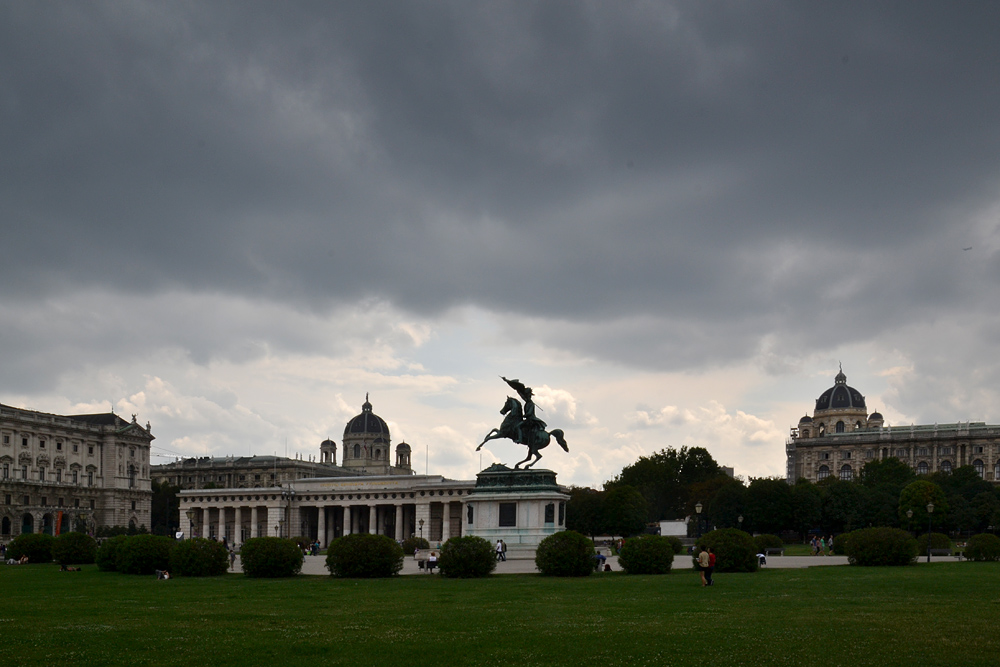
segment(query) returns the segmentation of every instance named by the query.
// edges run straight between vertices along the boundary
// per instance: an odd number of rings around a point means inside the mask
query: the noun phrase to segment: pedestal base
[[[477,481],[467,503],[464,534],[480,536],[495,544],[497,540],[503,540],[507,546],[507,559],[533,559],[538,545],[545,537],[565,529],[566,503],[570,496],[557,484],[555,472],[548,470],[513,470],[501,464],[495,464],[477,475]]]

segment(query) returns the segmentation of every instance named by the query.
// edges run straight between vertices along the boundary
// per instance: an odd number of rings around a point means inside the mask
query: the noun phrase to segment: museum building
[[[817,482],[833,475],[846,482],[854,479],[866,462],[894,457],[910,465],[917,474],[923,475],[939,471],[948,472],[959,466],[972,465],[982,479],[995,483],[1000,482],[1000,425],[988,425],[983,422],[961,422],[949,424],[886,426],[882,415],[876,411],[868,413],[865,398],[859,391],[847,384],[847,378],[841,369],[835,378],[835,385],[824,391],[816,401],[812,416],[804,415],[792,430],[786,444],[787,467],[786,479],[790,485],[801,479]]]
[[[148,422],[144,428],[138,424],[134,414],[130,423],[113,413],[62,416],[0,405],[0,540],[6,541],[22,533],[44,532],[51,535],[77,528],[92,533],[100,526],[149,526],[151,506],[150,471],[150,444],[153,439]]]

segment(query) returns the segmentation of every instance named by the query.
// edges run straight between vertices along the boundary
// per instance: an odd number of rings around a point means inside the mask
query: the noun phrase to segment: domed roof
[[[350,420],[345,427],[344,434],[345,438],[355,434],[369,434],[384,435],[385,438],[389,438],[389,429],[385,421],[380,417],[372,412],[372,406],[368,400],[368,396],[366,393],[366,400],[362,407],[362,412]]]
[[[398,446],[397,444],[396,451],[399,452],[405,451],[407,452],[411,451],[411,447],[406,443],[405,442],[401,442]]]
[[[814,420],[808,415],[804,415],[799,421],[799,423],[804,423],[811,422]]]
[[[835,385],[823,392],[816,402],[816,410],[841,409],[865,409],[865,399],[857,390],[846,384],[847,378],[841,369],[835,379]]]
[[[875,411],[868,417],[869,421],[884,421],[883,414],[882,416],[879,412]]]

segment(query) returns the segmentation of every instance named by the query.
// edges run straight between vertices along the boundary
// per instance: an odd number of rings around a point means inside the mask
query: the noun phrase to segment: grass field
[[[1000,659],[996,622],[1000,615],[1000,565],[965,562],[897,568],[829,567],[716,575],[717,586],[702,589],[694,572],[684,570],[657,577],[602,574],[579,580],[549,579],[534,575],[507,575],[468,581],[413,576],[372,582],[301,576],[290,580],[251,580],[235,574],[213,579],[177,579],[166,581],[101,572],[89,565],[81,573],[59,573],[56,566],[0,567],[0,665],[226,665],[446,665],[710,665],[880,665],[995,665]]]

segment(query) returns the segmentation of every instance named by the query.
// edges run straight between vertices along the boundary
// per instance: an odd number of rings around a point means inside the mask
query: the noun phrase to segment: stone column
[[[428,502],[419,502],[415,505],[414,532],[417,536],[429,540],[430,528],[430,506]],[[421,520],[423,520],[423,529],[420,525]]]
[[[260,537],[258,525],[258,508],[255,504],[251,509],[251,536],[255,538]]]
[[[326,507],[321,504],[318,508],[318,525],[317,540],[322,547],[326,547]]]
[[[404,539],[403,532],[403,507],[400,503],[395,506],[395,538],[398,542]]]
[[[351,507],[350,505],[343,505],[343,534],[344,536],[352,534]]]
[[[184,535],[186,540],[194,536],[191,533],[191,522],[185,513],[193,508],[188,507],[180,511],[180,525],[179,529]]]
[[[242,543],[242,506],[236,506],[234,510],[234,527],[233,542],[234,546]]]
[[[448,540],[451,536],[451,503],[445,500],[442,504],[442,533],[441,540],[442,544]]]
[[[369,534],[378,534],[377,516],[377,512],[376,505],[372,504],[373,505],[369,505]]]
[[[218,508],[218,523],[216,535],[216,539],[221,542],[225,535],[225,525],[226,509],[223,505]]]
[[[283,517],[284,519],[284,509],[280,503],[276,505],[267,507],[267,522],[265,528],[268,536],[279,536]],[[276,532],[275,527],[279,527]]]

